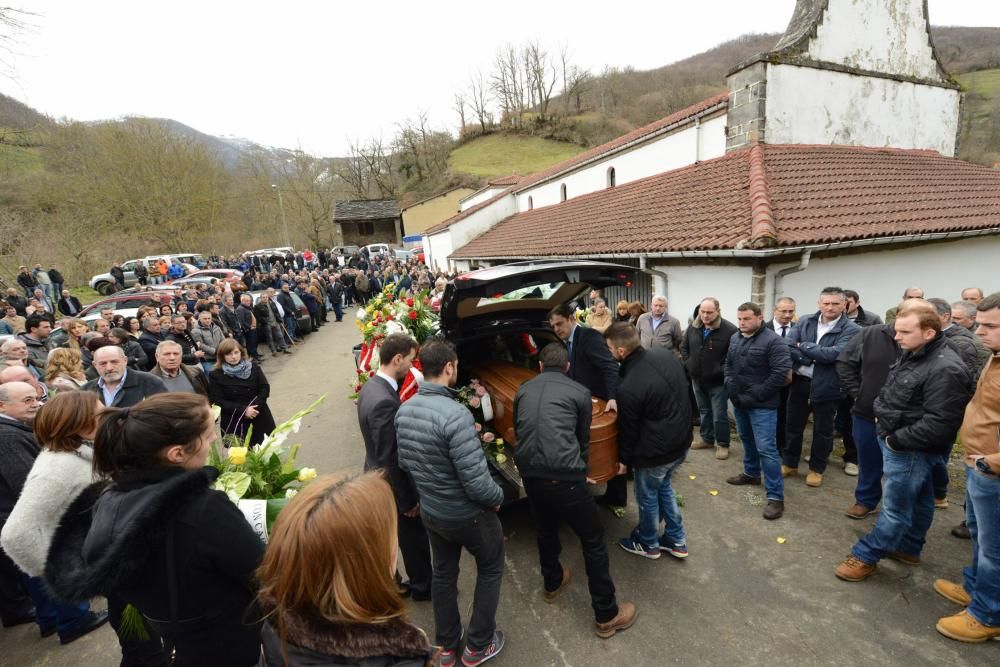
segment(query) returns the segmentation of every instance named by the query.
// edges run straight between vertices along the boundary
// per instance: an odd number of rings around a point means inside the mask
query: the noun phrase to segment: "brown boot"
[[[715,446],[715,458],[718,460],[726,460],[729,458],[729,454],[730,450],[728,446]]]
[[[852,507],[845,511],[846,516],[853,519],[860,520],[865,519],[876,511],[856,502]]]
[[[867,563],[851,555],[835,569],[835,575],[842,580],[852,582],[859,582],[864,580],[876,572],[877,568],[876,564]]]
[[[716,445],[713,443],[708,443],[703,440],[699,439],[698,441],[692,444],[691,448],[692,450],[713,449]]]
[[[1000,626],[986,626],[970,615],[967,609],[958,614],[940,619],[936,626],[937,631],[945,636],[959,641],[971,643],[982,643],[1000,636]]]
[[[631,602],[621,602],[619,606],[618,614],[611,620],[605,623],[595,623],[596,627],[595,631],[598,637],[605,639],[612,637],[619,631],[627,629],[633,625],[637,617],[637,610],[635,604]]]
[[[556,600],[561,592],[567,587],[571,580],[570,570],[564,565],[562,567],[562,579],[560,584],[555,590],[551,591],[544,590],[543,595],[545,602],[552,603]]]
[[[968,606],[971,602],[971,597],[965,589],[963,585],[942,579],[936,579],[933,586],[935,591],[948,600],[963,606]]]
[[[782,477],[786,478],[798,475],[798,468],[789,466],[781,465],[781,471]]]
[[[810,487],[818,487],[822,485],[822,481],[823,477],[821,473],[810,470],[806,477],[806,485]]]
[[[921,562],[920,557],[897,551],[886,554],[887,557],[898,562],[911,566],[919,566]]]

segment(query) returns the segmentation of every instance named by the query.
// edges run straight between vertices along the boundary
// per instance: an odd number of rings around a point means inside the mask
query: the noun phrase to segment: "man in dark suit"
[[[783,338],[787,338],[788,334],[794,326],[794,320],[796,312],[796,301],[790,297],[782,297],[774,304],[773,319],[765,323],[765,327],[770,329]],[[779,454],[785,451],[787,410],[789,387],[785,386],[781,390],[779,396],[778,419],[776,434],[776,441]]]
[[[57,308],[62,315],[69,317],[74,317],[79,314],[82,309],[81,303],[78,298],[72,296],[68,290],[62,290],[62,295],[57,304]]]
[[[555,333],[567,346],[569,362],[568,376],[588,388],[593,396],[607,401],[606,411],[618,411],[615,398],[619,377],[618,364],[611,355],[600,332],[577,324],[574,311],[570,304],[562,304],[549,311],[549,323]],[[622,475],[608,481],[606,494],[598,499],[599,503],[606,506],[618,516],[623,516],[628,494],[626,477]]]
[[[419,498],[410,477],[399,467],[395,423],[395,417],[400,405],[398,393],[399,385],[409,372],[417,352],[417,341],[404,334],[392,334],[384,340],[379,350],[380,368],[374,377],[364,384],[357,401],[359,422],[366,449],[365,470],[381,469],[393,491],[398,511],[398,541],[409,580],[408,591],[414,600],[423,601],[430,600],[432,571],[428,537],[420,517]]]
[[[95,351],[93,357],[93,365],[100,377],[85,384],[83,390],[96,392],[103,405],[121,408],[131,407],[153,395],[167,392],[167,388],[160,379],[148,373],[127,368],[127,358],[121,347],[111,344]]]

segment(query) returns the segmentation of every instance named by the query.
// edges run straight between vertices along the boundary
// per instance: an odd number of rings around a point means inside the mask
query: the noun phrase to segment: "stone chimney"
[[[798,0],[787,30],[772,51],[757,56],[734,69],[727,78],[730,95],[727,129],[727,151],[742,149],[754,143],[844,145],[934,150],[946,156],[956,155],[960,121],[961,93],[940,64],[930,34],[926,0]]]

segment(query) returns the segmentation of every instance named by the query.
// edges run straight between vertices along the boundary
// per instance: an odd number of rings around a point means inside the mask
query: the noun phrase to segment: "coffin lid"
[[[546,322],[548,312],[557,305],[577,299],[593,288],[603,288],[634,283],[640,268],[602,262],[582,260],[532,260],[506,264],[461,274],[448,284],[442,301],[441,314],[441,327],[446,336],[475,333],[516,323],[538,327]]]

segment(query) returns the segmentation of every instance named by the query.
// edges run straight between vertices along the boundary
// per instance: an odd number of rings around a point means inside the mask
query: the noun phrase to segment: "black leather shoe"
[[[769,499],[763,512],[763,517],[767,520],[774,520],[779,518],[783,515],[784,509],[784,502],[782,501]]]
[[[726,479],[726,482],[731,485],[761,485],[762,483],[760,477],[756,478],[750,477],[743,473],[742,473]]]
[[[961,539],[971,539],[971,535],[965,520],[958,525],[951,529],[951,534],[954,536]]]
[[[432,596],[430,591],[420,591],[410,588],[410,597],[413,601],[422,602],[427,601],[431,601]]]
[[[81,618],[76,627],[71,631],[64,634],[60,634],[60,644],[65,645],[74,641],[105,624],[108,620],[108,613],[106,610],[98,612],[89,612]]]
[[[29,609],[20,614],[13,615],[0,618],[0,624],[6,628],[36,622],[36,617],[34,609]]]

